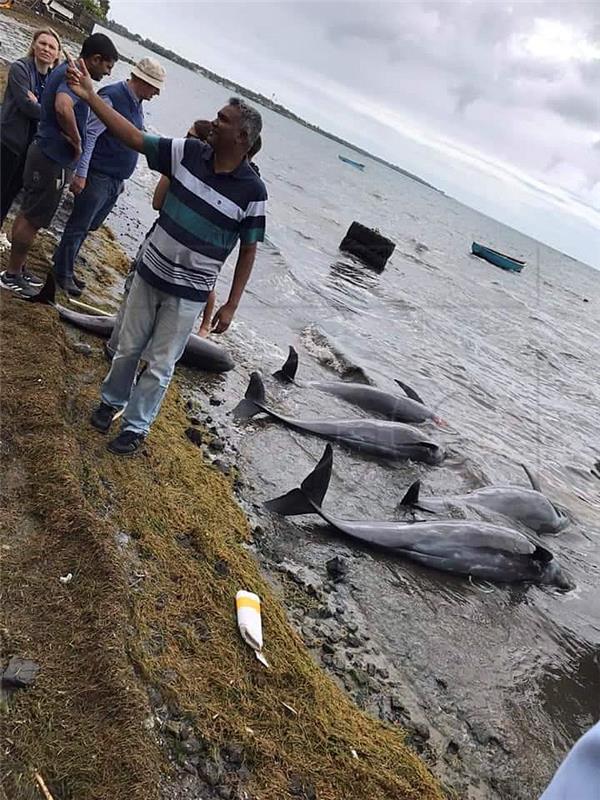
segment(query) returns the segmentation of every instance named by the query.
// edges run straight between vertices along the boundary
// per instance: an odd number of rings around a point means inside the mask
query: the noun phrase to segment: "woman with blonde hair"
[[[26,56],[13,62],[10,68],[4,99],[0,114],[0,225],[2,224],[15,198],[22,187],[23,171],[28,148],[35,135],[41,111],[40,101],[47,77],[51,69],[61,62],[62,44],[57,33],[50,26],[35,30],[29,50]]]

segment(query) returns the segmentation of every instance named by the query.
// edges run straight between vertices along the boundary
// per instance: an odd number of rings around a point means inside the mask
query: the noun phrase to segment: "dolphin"
[[[420,497],[421,482],[417,480],[411,485],[400,503],[401,507],[437,514],[447,512],[453,507],[461,506],[494,512],[521,523],[538,534],[556,534],[568,527],[571,521],[567,513],[549,500],[540,491],[530,472],[525,468],[532,482],[532,488],[513,486],[491,486],[478,489],[464,494],[438,497]]]
[[[112,332],[115,323],[116,315],[104,315],[86,314],[75,311],[58,304],[55,299],[56,290],[53,275],[49,272],[44,285],[38,294],[28,300],[53,306],[57,311],[61,319],[81,329],[102,337],[108,338]],[[193,368],[209,372],[222,373],[230,370],[234,367],[234,363],[230,355],[225,348],[213,342],[191,333],[180,363]]]
[[[572,580],[562,569],[550,551],[513,529],[488,523],[469,520],[447,520],[420,522],[406,522],[379,520],[349,520],[333,516],[323,510],[322,503],[328,488],[332,470],[333,456],[331,445],[327,444],[322,458],[300,487],[265,503],[267,510],[286,516],[306,514],[318,514],[336,530],[354,539],[388,551],[426,566],[450,573],[504,583],[525,582],[552,585],[566,592],[574,587]]]
[[[394,395],[372,386],[354,382],[336,381],[299,382],[295,378],[298,365],[298,355],[294,347],[290,346],[288,357],[282,368],[272,374],[276,379],[304,387],[311,387],[323,392],[339,397],[369,412],[381,417],[399,422],[418,424],[430,419],[438,424],[445,425],[446,423],[427,407],[417,393],[407,385],[398,380],[395,381],[403,390],[407,396]]]
[[[393,421],[360,418],[337,420],[299,420],[283,416],[266,406],[264,386],[259,373],[253,372],[244,398],[233,410],[233,415],[238,418],[250,418],[262,412],[290,427],[336,441],[358,451],[392,460],[403,460],[407,459],[424,462],[431,465],[441,464],[445,454],[441,447],[428,439],[420,430]]]

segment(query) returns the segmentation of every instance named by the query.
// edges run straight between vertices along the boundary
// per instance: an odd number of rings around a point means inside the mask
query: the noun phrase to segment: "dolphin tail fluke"
[[[421,485],[420,480],[417,480],[411,485],[405,494],[401,501],[400,505],[406,507],[413,508],[417,506],[419,502],[419,496]]]
[[[402,389],[408,397],[425,406],[425,404],[421,397],[417,393],[416,391],[409,386],[398,379],[395,379],[395,381]]]
[[[541,493],[541,486],[538,478],[525,464],[521,464],[521,465],[525,472],[531,484],[532,488],[536,491]]]
[[[328,488],[332,469],[333,457],[331,444],[327,444],[323,455],[318,464],[302,483],[300,488],[294,489],[286,494],[265,503],[265,507],[269,510],[284,516],[289,516],[312,513],[320,508]]]
[[[43,286],[37,294],[30,298],[27,298],[32,302],[50,305],[55,305],[56,286],[54,277],[52,271],[47,274],[46,280]]]
[[[284,364],[281,369],[273,373],[273,377],[283,382],[293,382],[297,371],[298,363],[298,355],[293,346],[290,346],[288,356]]]
[[[233,416],[238,419],[248,419],[262,412],[265,401],[265,392],[262,380],[258,372],[252,372],[248,387],[245,394],[245,397],[232,411]]]

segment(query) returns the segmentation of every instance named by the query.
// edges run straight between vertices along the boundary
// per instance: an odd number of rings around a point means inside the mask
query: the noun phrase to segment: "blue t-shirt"
[[[86,128],[89,111],[88,105],[78,98],[67,85],[66,78],[67,63],[65,62],[52,71],[46,82],[41,100],[41,116],[36,139],[42,151],[47,157],[65,167],[75,168],[76,161],[73,147],[63,135],[62,129],[58,123],[55,111],[55,104],[56,94],[65,93],[73,100],[73,109],[83,148],[85,143]]]

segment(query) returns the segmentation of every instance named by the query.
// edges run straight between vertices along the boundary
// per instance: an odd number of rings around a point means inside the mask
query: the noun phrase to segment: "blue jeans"
[[[123,188],[123,181],[119,179],[96,172],[90,171],[87,177],[86,186],[80,194],[75,196],[74,206],[66,225],[59,245],[54,255],[54,273],[61,278],[72,278],[75,260],[82,245],[90,230],[97,230],[102,224],[113,208]]]
[[[122,429],[146,435],[159,410],[174,371],[175,365],[181,356],[205,304],[173,296],[153,287],[136,273],[128,296],[120,330],[118,347],[109,372],[102,385],[101,396],[103,402],[117,409],[125,408],[122,425]],[[135,384],[135,378],[142,352],[147,365]]]

